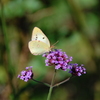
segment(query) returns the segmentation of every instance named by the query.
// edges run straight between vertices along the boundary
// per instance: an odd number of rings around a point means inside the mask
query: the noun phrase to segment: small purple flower
[[[76,63],[74,64],[70,64],[70,69],[72,69],[68,72],[75,76],[81,76],[82,74],[86,74],[86,70],[83,66],[85,65],[81,64],[80,66]]]
[[[72,57],[69,57],[64,51],[63,53],[61,49],[56,50],[58,49],[53,50],[55,51],[51,51],[48,53],[43,54],[43,57],[46,57],[45,64],[46,62],[46,66],[55,66],[55,69],[61,69],[65,71],[70,68],[68,66],[69,62],[73,61],[72,60]]]
[[[26,66],[26,70],[20,72],[22,73],[18,75],[17,78],[21,78],[20,79],[25,81],[26,82],[30,80],[30,78],[31,80],[33,76],[32,67],[33,66],[27,67]]]

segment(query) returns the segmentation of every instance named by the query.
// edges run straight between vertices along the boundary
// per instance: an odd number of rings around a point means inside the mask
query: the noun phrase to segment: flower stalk
[[[51,83],[49,91],[47,98],[47,100],[50,100],[52,91],[53,90],[53,86],[56,74],[56,70],[55,70]]]
[[[55,87],[56,87],[70,80],[72,78],[70,77],[66,79],[65,80],[58,83],[52,86]]]
[[[38,81],[34,79],[31,79],[34,81],[45,85],[49,87],[51,86],[47,83],[43,83],[45,82]]]

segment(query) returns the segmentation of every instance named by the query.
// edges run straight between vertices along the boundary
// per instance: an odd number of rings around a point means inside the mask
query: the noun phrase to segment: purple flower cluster
[[[81,76],[82,74],[86,74],[86,69],[82,66],[84,65],[80,65],[79,67],[79,65],[75,63],[76,64],[70,64],[71,60],[72,62],[72,57],[67,56],[67,55],[64,51],[63,53],[61,49],[57,49],[59,50],[56,49],[52,51],[51,51],[48,53],[43,54],[43,57],[46,57],[45,64],[46,62],[46,66],[54,66],[56,70],[57,69],[61,69],[65,71],[68,69],[70,69],[69,73],[70,73],[75,76]]]
[[[68,63],[72,61],[72,57],[67,56],[65,52],[61,52],[63,51],[59,49],[57,51],[56,49],[53,51],[51,51],[48,53],[43,54],[43,57],[46,57],[46,61],[45,59],[46,66],[55,66],[55,69],[61,69],[65,71],[68,69],[70,69],[68,64],[70,64]]]
[[[68,72],[75,76],[81,76],[82,74],[86,74],[86,70],[83,66],[83,64],[79,66],[79,65],[75,63],[76,64],[70,64],[71,67],[69,68],[72,69]]]
[[[72,62],[72,57],[69,57],[64,51],[63,53],[61,49],[56,50],[58,49],[54,49],[54,50],[47,53],[43,54],[43,57],[46,57],[45,64],[46,62],[46,66],[54,66],[55,68],[55,69],[59,70],[57,69],[61,69],[65,71],[68,69],[69,69],[69,73],[70,73],[74,76],[81,76],[82,74],[86,74],[86,69],[82,66],[84,65],[80,65],[80,67],[77,63],[73,64],[70,64],[71,60]],[[28,67],[26,67],[26,70],[22,71],[21,70],[21,74],[19,74],[17,78],[21,78],[20,79],[25,81],[26,82],[32,79],[33,77],[32,66]]]
[[[21,71],[21,75],[20,73],[17,78],[21,78],[20,79],[25,81],[26,82],[31,79],[32,79],[33,75],[32,68],[32,66],[28,67],[26,67],[26,71],[24,70],[25,71]]]

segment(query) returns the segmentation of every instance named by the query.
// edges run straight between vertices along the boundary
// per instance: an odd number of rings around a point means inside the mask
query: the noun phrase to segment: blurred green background
[[[23,70],[24,70],[26,66],[33,66],[34,78],[40,81],[50,83],[52,76],[54,68],[52,67],[46,67],[44,61],[46,59],[40,56],[35,56],[30,53],[28,47],[28,43],[31,39],[32,29],[36,26],[40,28],[46,35],[50,39],[51,45],[58,41],[60,41],[55,45],[57,49],[61,49],[66,52],[69,56],[73,56],[73,63],[84,64],[87,70],[87,74],[80,77],[76,77],[58,87],[54,88],[52,95],[51,100],[100,100],[100,28],[99,24],[100,19],[99,0],[1,0],[0,3],[0,60],[0,100],[46,100],[49,88],[41,84],[31,81],[27,82],[17,79],[17,75]],[[70,75],[66,72],[59,70],[56,77],[56,82],[59,82],[65,79]]]

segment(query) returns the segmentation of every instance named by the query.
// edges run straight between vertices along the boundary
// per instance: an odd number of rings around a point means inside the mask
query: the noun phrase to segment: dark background
[[[61,49],[65,52],[70,56],[73,56],[73,63],[84,64],[84,66],[87,70],[87,74],[83,75],[80,77],[76,77],[58,87],[54,88],[52,95],[51,100],[100,100],[100,28],[99,24],[100,20],[99,0],[1,0],[0,3],[0,60],[0,100],[46,100],[49,88],[41,84],[37,84],[36,82],[31,81],[27,82],[17,79],[17,75],[28,66],[33,66],[34,78],[40,81],[50,83],[53,73],[54,67],[46,67],[44,60],[46,59],[41,56],[35,56],[30,53],[28,47],[28,43],[31,39],[32,29],[36,26],[40,28],[46,35],[49,39],[52,46],[55,42],[59,41],[54,48]],[[59,82],[67,78],[70,75],[66,72],[59,70],[56,77],[56,82]]]

